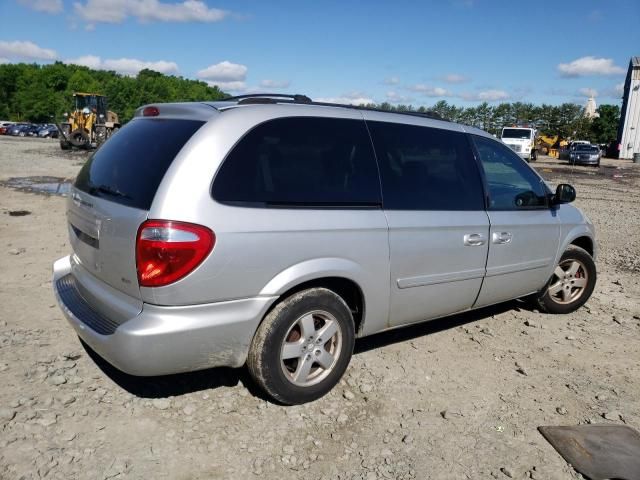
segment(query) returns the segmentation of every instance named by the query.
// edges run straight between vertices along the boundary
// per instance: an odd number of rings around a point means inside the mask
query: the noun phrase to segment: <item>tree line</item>
[[[410,105],[393,105],[388,103],[372,104],[368,106],[384,110],[395,111],[414,111],[420,113],[434,112],[444,119],[480,128],[486,131],[499,136],[502,128],[507,126],[528,124],[538,129],[539,133],[546,135],[558,135],[563,138],[584,139],[597,143],[607,143],[616,139],[620,115],[620,106],[603,104],[599,106],[597,110],[599,117],[592,119],[585,117],[585,108],[573,103],[564,103],[560,105],[541,104],[541,105],[519,102],[490,105],[486,102],[474,107],[459,107],[442,100],[429,107],[414,107]]]
[[[210,87],[204,82],[166,75],[150,70],[141,70],[136,77],[122,75],[112,71],[95,70],[85,67],[58,62],[44,65],[32,64],[0,64],[0,118],[15,121],[46,122],[59,121],[64,113],[73,109],[73,92],[87,92],[107,95],[109,109],[118,114],[121,122],[125,122],[131,119],[136,108],[147,103],[207,100],[217,100],[227,96],[216,87]]]
[[[108,97],[109,109],[117,113],[122,123],[132,118],[135,109],[141,105],[158,102],[217,100],[227,96],[224,92],[201,81],[166,75],[150,70],[141,70],[136,77],[122,75],[112,71],[94,70],[86,67],[56,62],[48,65],[28,64],[0,64],[0,118],[17,121],[48,122],[61,119],[64,112],[68,112],[73,106],[72,94],[77,91],[101,93]],[[584,117],[584,107],[573,103],[535,105],[530,103],[516,102],[491,105],[486,102],[474,107],[463,107],[450,104],[443,100],[429,107],[415,107],[411,105],[373,104],[368,106],[391,111],[435,112],[444,119],[475,126],[499,136],[502,126],[525,123],[536,126],[541,133],[549,135],[559,135],[564,138],[585,139],[600,143],[606,143],[616,139],[620,110],[618,105],[602,105],[598,108],[599,118],[591,119]]]

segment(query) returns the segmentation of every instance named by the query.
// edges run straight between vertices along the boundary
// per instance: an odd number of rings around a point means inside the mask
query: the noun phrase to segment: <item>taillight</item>
[[[138,279],[140,286],[149,287],[156,287],[170,284],[184,277],[194,270],[206,257],[211,251],[215,243],[215,235],[211,230],[203,226],[188,223],[162,220],[148,220],[141,225],[138,231],[136,245],[136,258]]]

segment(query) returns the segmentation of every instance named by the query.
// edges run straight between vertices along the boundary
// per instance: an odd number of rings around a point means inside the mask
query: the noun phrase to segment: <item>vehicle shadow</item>
[[[504,303],[441,318],[417,324],[412,324],[408,326],[382,332],[365,337],[356,341],[354,352],[355,355],[385,346],[403,342],[453,328],[484,319],[512,310],[526,310],[529,308],[525,302],[516,300]]]
[[[267,401],[271,401],[253,382],[246,368],[231,368],[221,367],[192,372],[153,377],[142,377],[126,374],[108,363],[81,340],[84,349],[99,369],[117,385],[131,394],[143,398],[163,398],[212,389],[235,386],[242,383],[252,395]],[[480,320],[515,309],[527,309],[526,304],[517,300],[501,304],[422,323],[375,334],[355,341],[354,356],[377,348],[402,342],[453,328]]]

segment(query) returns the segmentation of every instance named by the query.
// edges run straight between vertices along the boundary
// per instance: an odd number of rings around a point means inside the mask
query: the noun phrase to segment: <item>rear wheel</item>
[[[554,314],[564,314],[573,312],[585,304],[593,292],[596,281],[596,269],[594,261],[587,251],[572,244],[563,254],[548,283],[544,290],[540,292],[536,300],[538,305],[542,311]]]
[[[349,363],[353,349],[355,336],[353,319],[350,310],[342,298],[330,290],[322,288],[312,288],[295,294],[279,303],[267,316],[258,329],[250,347],[247,364],[254,380],[272,398],[283,404],[300,404],[315,400],[325,395],[338,383]]]

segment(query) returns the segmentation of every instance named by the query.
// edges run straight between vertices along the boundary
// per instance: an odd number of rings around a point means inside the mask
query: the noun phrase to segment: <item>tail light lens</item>
[[[193,271],[207,256],[211,251],[215,243],[215,235],[210,229],[199,225],[181,222],[158,220],[150,220],[143,223],[138,230],[136,245],[136,258],[138,279],[140,286],[149,287],[155,287],[168,285],[184,277]]]

